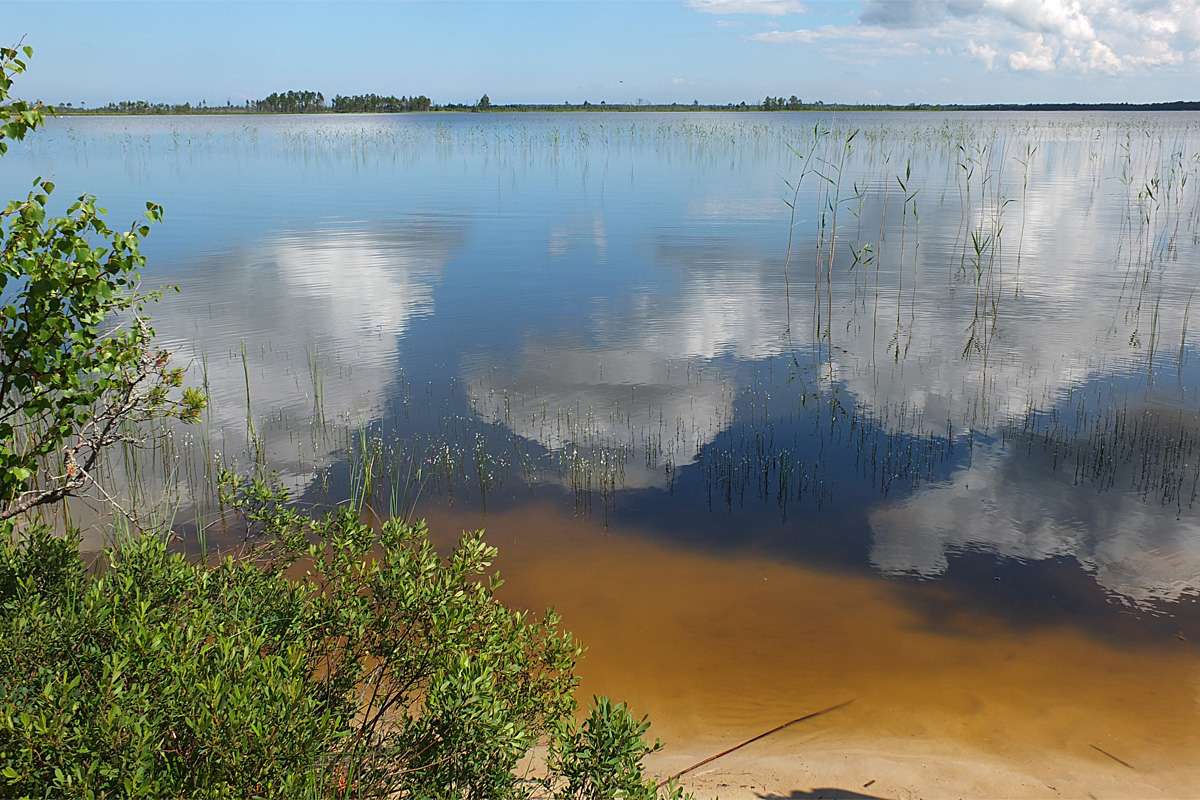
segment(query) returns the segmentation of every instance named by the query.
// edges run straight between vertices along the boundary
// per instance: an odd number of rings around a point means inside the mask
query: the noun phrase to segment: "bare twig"
[[[1135,767],[1122,759],[1094,744],[1088,745],[1093,749],[1117,763],[1130,769],[1136,771]]]
[[[827,714],[845,707],[853,703],[854,698],[829,707],[807,714],[784,723],[744,741],[732,747],[706,758],[663,780],[658,785],[659,789],[686,774],[762,739],[795,725]]]

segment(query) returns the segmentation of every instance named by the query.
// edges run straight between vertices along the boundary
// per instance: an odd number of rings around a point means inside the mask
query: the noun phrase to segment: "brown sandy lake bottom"
[[[1182,635],[1132,643],[1086,631],[1071,623],[1019,624],[976,609],[945,585],[887,580],[857,572],[824,570],[749,553],[705,552],[653,541],[633,528],[609,529],[542,504],[499,513],[430,512],[433,529],[444,532],[484,527],[499,550],[506,602],[533,610],[554,606],[588,649],[581,663],[581,700],[599,692],[628,701],[637,713],[648,713],[666,748],[653,759],[654,769],[668,775],[790,719],[850,699],[853,704],[755,743],[690,774],[684,783],[703,797],[942,797],[1200,797],[1200,650]]]

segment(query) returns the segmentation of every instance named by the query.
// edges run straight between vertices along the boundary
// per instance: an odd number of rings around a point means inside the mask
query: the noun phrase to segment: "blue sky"
[[[138,99],[235,103],[286,88],[311,88],[326,93],[427,94],[436,101],[473,101],[486,91],[494,101],[723,102],[795,93],[805,99],[904,103],[913,101],[988,102],[1200,99],[1200,0],[646,0],[639,2],[579,0],[452,2],[155,2],[7,2],[0,21],[7,39],[25,38],[37,50],[31,74],[18,85],[21,94],[56,103]]]

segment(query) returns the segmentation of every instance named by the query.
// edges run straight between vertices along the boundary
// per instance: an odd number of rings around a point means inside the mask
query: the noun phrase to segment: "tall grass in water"
[[[817,122],[812,131],[810,147],[807,152],[802,154],[789,143],[787,146],[792,153],[801,160],[802,168],[797,178],[792,181],[785,179],[785,184],[792,193],[791,199],[784,201],[789,210],[788,236],[782,272],[784,281],[785,295],[785,311],[787,323],[787,334],[791,334],[791,301],[789,267],[792,259],[796,220],[796,207],[805,178],[814,171],[813,162],[814,155],[821,139],[828,134]]]
[[[1023,168],[1021,203],[1021,224],[1018,239],[1018,245],[1016,263],[1016,272],[1014,278],[1014,299],[1020,295],[1020,274],[1023,251],[1028,210],[1028,191],[1032,158],[1037,152],[1038,146],[1027,142],[1023,158],[1017,159]]]
[[[848,134],[843,142],[836,162],[825,161],[823,165],[833,175],[828,175],[819,171],[815,173],[829,184],[826,190],[824,204],[830,215],[829,241],[824,256],[825,313],[823,323],[820,308],[822,300],[820,292],[820,273],[822,265],[818,264],[815,304],[817,309],[815,342],[825,342],[829,379],[833,380],[833,350],[832,335],[833,297],[832,293],[834,266],[837,253],[839,212],[843,201],[841,195],[846,163],[854,141],[860,131],[856,129]]]

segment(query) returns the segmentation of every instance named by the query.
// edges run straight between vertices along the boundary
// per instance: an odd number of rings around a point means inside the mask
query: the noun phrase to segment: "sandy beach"
[[[734,753],[685,776],[680,782],[698,798],[721,798],[725,800],[798,800],[802,798],[888,798],[892,800],[961,800],[965,798],[1091,798],[1095,800],[1137,798],[1200,798],[1200,770],[1195,767],[1146,771],[1117,764],[1099,753],[1083,754],[1045,753],[1017,762],[951,742],[907,740],[840,740],[833,735],[790,733],[771,744]],[[696,755],[674,747],[653,759],[653,765],[667,775]]]

